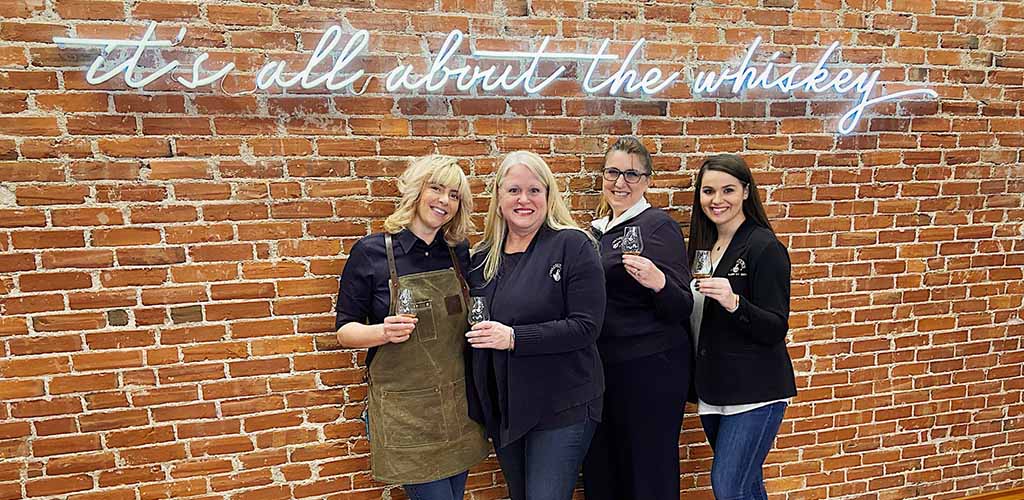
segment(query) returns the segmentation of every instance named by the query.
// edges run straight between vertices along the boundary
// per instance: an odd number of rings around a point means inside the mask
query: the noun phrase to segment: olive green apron
[[[463,354],[465,343],[464,333],[468,330],[467,315],[468,290],[453,250],[449,248],[454,268],[397,276],[391,234],[384,233],[390,277],[390,314],[395,315],[398,288],[411,290],[418,323],[408,341],[379,346],[369,369],[369,416],[372,474],[377,481],[394,484],[417,484],[445,478],[460,473],[481,462],[489,453],[490,447],[481,426],[469,418]]]

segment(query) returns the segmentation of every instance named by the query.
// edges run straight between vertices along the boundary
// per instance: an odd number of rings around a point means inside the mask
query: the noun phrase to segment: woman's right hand
[[[386,343],[401,343],[407,341],[416,325],[417,318],[396,315],[384,317],[384,323],[380,325],[382,329],[382,336]]]

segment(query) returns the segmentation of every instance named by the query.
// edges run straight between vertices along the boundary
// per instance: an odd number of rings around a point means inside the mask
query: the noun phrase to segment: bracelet
[[[740,297],[734,291],[733,296],[735,299],[735,307],[731,309],[726,309],[729,311],[728,312],[732,313],[738,310],[740,303]]]
[[[508,350],[511,351],[514,349],[515,339],[514,328],[510,327],[510,341]]]

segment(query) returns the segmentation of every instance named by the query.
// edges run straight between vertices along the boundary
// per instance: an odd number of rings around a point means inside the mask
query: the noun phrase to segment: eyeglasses
[[[640,181],[644,176],[648,176],[650,174],[638,172],[633,170],[622,171],[616,168],[606,168],[603,173],[604,179],[610,182],[615,182],[622,175],[627,183],[634,184]]]

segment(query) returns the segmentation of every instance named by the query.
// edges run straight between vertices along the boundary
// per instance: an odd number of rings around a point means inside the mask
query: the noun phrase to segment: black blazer
[[[740,299],[738,309],[731,314],[714,299],[705,299],[696,355],[695,387],[697,397],[712,405],[732,405],[764,402],[795,396],[796,390],[792,365],[786,346],[790,296],[790,260],[786,249],[770,230],[759,226],[748,218],[737,231],[716,268],[714,276],[727,278]]]
[[[485,284],[482,277],[483,254],[473,255],[470,276],[473,295],[487,296],[491,319],[513,327],[515,332],[515,347],[513,352],[472,349],[472,375],[469,379],[471,417],[487,426],[489,434],[502,446],[518,439],[544,419],[562,411],[591,402],[602,396],[604,389],[603,369],[596,345],[605,311],[605,284],[597,250],[584,232],[575,230],[554,230],[542,227],[514,269],[501,273]],[[492,385],[487,381],[497,366],[505,366],[507,371],[496,373],[496,384]],[[500,422],[489,421],[495,413],[500,414]],[[501,358],[498,365],[493,364],[492,356]]]

